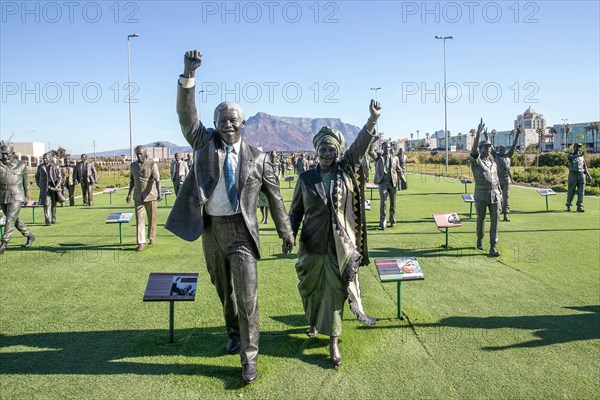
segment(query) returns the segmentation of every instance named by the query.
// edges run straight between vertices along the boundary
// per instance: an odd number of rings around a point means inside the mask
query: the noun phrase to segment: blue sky
[[[320,2],[310,1],[205,2],[185,1],[104,1],[40,2],[2,1],[0,30],[1,134],[3,139],[13,135],[13,141],[38,141],[62,146],[74,153],[91,152],[94,140],[98,151],[130,146],[127,99],[127,34],[140,33],[131,43],[131,72],[136,91],[132,98],[134,144],[163,140],[184,145],[175,110],[176,83],[185,50],[200,49],[204,54],[196,89],[206,91],[197,99],[205,125],[212,125],[212,110],[223,100],[239,100],[248,118],[260,111],[279,116],[310,117],[339,117],[346,123],[362,126],[368,116],[368,102],[374,95],[373,87],[382,87],[376,94],[383,106],[380,130],[393,139],[444,129],[443,75],[443,43],[434,35],[453,35],[455,39],[446,41],[448,96],[448,128],[453,134],[475,128],[481,116],[490,129],[511,130],[514,118],[530,106],[544,115],[550,125],[567,118],[570,123],[600,120],[600,13],[598,1],[471,2],[355,1]]]

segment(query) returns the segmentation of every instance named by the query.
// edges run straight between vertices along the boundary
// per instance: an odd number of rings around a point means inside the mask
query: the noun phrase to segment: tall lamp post
[[[449,40],[453,39],[453,36],[442,36],[436,35],[434,39],[439,39],[443,40],[444,54],[444,103],[445,125],[445,130],[444,128],[445,136],[445,168],[446,174],[448,171],[448,159],[449,155],[448,148],[448,140],[449,140],[447,128],[447,95],[446,91],[447,87],[446,82],[446,48],[445,43],[447,39]]]
[[[565,129],[565,125],[568,120],[569,119],[561,119],[562,123],[562,135],[563,139],[562,142],[563,149],[566,149],[567,147],[567,142],[566,144],[567,138],[567,137]]]
[[[128,46],[128,96],[129,118],[129,124],[130,158],[132,163],[134,159],[133,143],[132,128],[132,121],[131,98],[131,72],[130,51],[131,45],[130,38],[137,38],[141,35],[136,33],[134,34],[130,34],[127,36]]]

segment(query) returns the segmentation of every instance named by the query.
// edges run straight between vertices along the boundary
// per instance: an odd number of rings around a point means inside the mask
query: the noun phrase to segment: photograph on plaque
[[[462,197],[465,202],[474,202],[474,200],[473,195],[469,194],[462,194]]]
[[[173,276],[172,283],[170,291],[170,296],[194,296],[196,291],[197,281],[197,276]]]
[[[553,195],[556,193],[551,189],[540,189],[539,188],[538,193],[543,196]]]
[[[405,257],[401,258],[375,259],[376,268],[382,281],[399,280],[413,280],[424,279],[424,274],[417,259],[412,257]]]
[[[453,214],[448,214],[447,220],[449,224],[460,224],[461,222],[457,214],[455,213],[451,213]]]

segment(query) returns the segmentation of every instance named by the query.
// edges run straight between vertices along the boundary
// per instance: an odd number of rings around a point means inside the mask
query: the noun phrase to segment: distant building
[[[549,133],[546,125],[546,121],[542,114],[538,114],[530,106],[522,115],[518,115],[516,120],[514,120],[514,129],[517,129],[518,126],[522,124],[524,131],[521,135],[517,147],[520,149],[530,145],[539,145],[540,141],[540,137],[538,133],[538,129],[542,128],[544,137]],[[548,150],[543,143],[541,151],[545,151]],[[512,145],[512,140],[509,144]]]
[[[171,158],[171,155],[170,148],[166,146],[161,146],[163,147],[147,147],[147,152],[148,158],[157,161],[169,159]]]
[[[577,123],[569,124],[572,130],[567,134],[563,124],[554,124],[553,127],[554,132],[553,135],[553,150],[556,151],[563,150],[575,143],[582,143],[586,151],[593,152],[594,148],[594,138],[592,132],[585,132],[585,126],[589,124],[581,122],[582,123]],[[596,148],[598,147],[598,143],[600,134],[596,134]]]
[[[46,152],[45,147],[45,143],[41,142],[12,142],[11,144],[18,159],[26,163],[27,167],[36,167],[39,163],[44,153]]]

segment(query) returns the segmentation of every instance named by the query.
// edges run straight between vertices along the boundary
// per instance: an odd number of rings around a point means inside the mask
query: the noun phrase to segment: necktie
[[[226,155],[224,168],[225,176],[225,181],[227,193],[230,202],[234,211],[237,211],[239,204],[237,189],[235,183],[235,174],[236,170],[233,164],[232,156],[229,155],[233,151],[233,147],[228,145],[226,148]]]
[[[386,173],[387,174],[389,170],[388,163],[389,163],[389,159],[390,158],[386,157],[384,159],[384,173]]]

